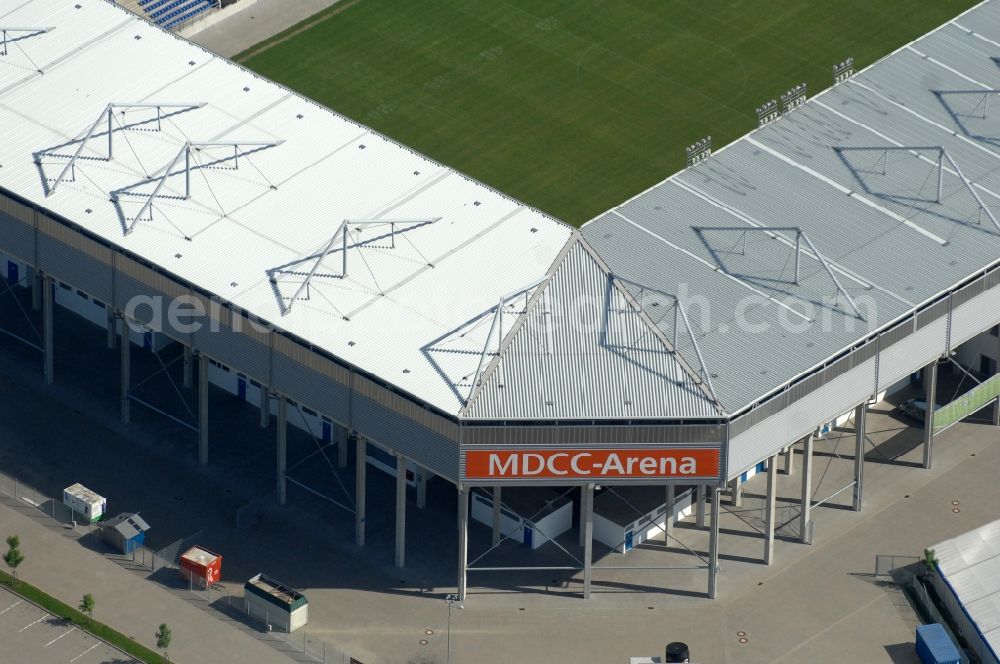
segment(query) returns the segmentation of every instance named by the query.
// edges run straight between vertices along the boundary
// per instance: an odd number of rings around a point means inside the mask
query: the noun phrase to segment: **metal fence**
[[[0,472],[0,493],[17,501],[21,505],[32,508],[83,535],[94,532],[97,528],[89,522],[85,516],[74,511],[68,506],[62,502],[61,496],[57,498],[51,497],[19,479]]]
[[[892,577],[894,572],[901,570],[921,560],[919,557],[913,556],[889,555],[882,554],[876,556],[874,577]]]

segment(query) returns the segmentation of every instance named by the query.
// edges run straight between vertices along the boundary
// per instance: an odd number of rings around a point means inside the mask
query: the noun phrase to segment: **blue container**
[[[942,625],[938,624],[919,625],[916,629],[916,652],[923,664],[961,664],[961,657],[957,648],[951,640]]]

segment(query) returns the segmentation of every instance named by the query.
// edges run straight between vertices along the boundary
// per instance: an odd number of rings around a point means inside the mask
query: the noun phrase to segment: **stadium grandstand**
[[[223,0],[117,0],[119,5],[167,30],[176,30],[193,19],[203,16],[208,12],[221,8]]]
[[[332,425],[340,466],[356,450],[355,541],[365,542],[365,472],[370,447],[385,453],[384,470],[396,474],[396,564],[405,565],[407,475],[417,477],[417,502],[431,473],[456,485],[458,505],[458,596],[465,597],[468,572],[491,571],[468,565],[470,491],[491,495],[495,539],[504,495],[540,486],[579,490],[584,596],[591,595],[595,492],[653,485],[663,497],[652,520],[668,528],[681,490],[688,488],[697,526],[710,532],[705,595],[717,593],[720,495],[739,501],[741,483],[757,472],[777,473],[778,456],[801,448],[800,540],[811,541],[813,440],[850,416],[856,430],[850,505],[863,508],[866,408],[923,372],[926,392],[924,467],[932,467],[934,436],[976,408],[1000,408],[997,369],[971,392],[938,407],[934,392],[938,368],[972,342],[995,358],[1000,342],[990,332],[1000,321],[1000,115],[989,103],[1000,91],[1000,0],[989,0],[857,73],[849,60],[834,65],[832,86],[810,98],[802,85],[758,109],[760,128],[720,150],[693,136],[686,169],[576,229],[102,0],[32,0],[0,13],[16,44],[0,68],[0,251],[12,283],[29,288],[42,311],[45,380],[54,381],[53,338],[57,334],[51,313],[62,282],[96,302],[86,317],[108,328],[108,342],[121,348],[122,418],[132,407],[128,323],[146,330],[156,344],[179,344],[199,394],[199,462],[211,461],[207,392],[212,362],[259,385],[262,423],[278,416],[276,500],[286,502],[285,432],[288,401],[302,404]],[[770,564],[775,546],[775,493],[768,481],[762,559]]]

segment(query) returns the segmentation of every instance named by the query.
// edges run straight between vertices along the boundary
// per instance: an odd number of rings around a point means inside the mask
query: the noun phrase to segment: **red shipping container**
[[[210,586],[221,581],[221,570],[222,556],[201,547],[194,546],[182,555],[180,559],[180,569],[182,577],[204,587]]]

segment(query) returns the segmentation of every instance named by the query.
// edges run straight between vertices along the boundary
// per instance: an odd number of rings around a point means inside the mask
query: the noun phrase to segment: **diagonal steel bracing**
[[[119,109],[123,110],[134,109],[148,109],[156,111],[156,129],[161,130],[162,111],[166,109],[185,110],[199,109],[205,106],[205,103],[109,103],[94,122],[85,132],[75,152],[46,193],[46,197],[52,195],[68,174],[72,173],[74,178],[76,164],[88,142],[96,136],[101,125],[106,121],[107,127],[108,155],[107,160],[113,160],[114,119],[114,110]]]

